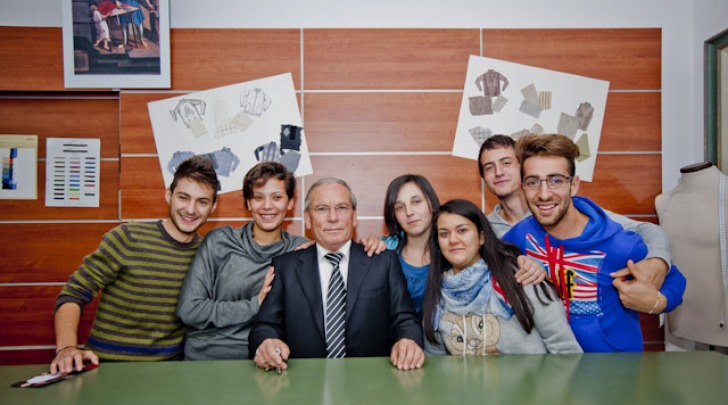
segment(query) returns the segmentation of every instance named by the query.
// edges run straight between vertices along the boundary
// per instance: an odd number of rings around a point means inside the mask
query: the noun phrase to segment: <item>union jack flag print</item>
[[[526,234],[526,254],[538,260],[545,266],[548,273],[548,277],[556,287],[567,310],[567,314],[584,314],[599,315],[601,311],[597,303],[598,283],[597,278],[599,270],[607,254],[599,251],[592,251],[587,253],[565,252],[563,246],[552,246],[547,234],[544,240],[544,246],[540,245],[535,237],[531,234]]]

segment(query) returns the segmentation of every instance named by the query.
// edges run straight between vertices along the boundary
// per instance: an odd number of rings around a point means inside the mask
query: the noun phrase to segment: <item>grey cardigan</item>
[[[181,320],[189,326],[185,343],[185,358],[191,360],[214,359],[244,359],[248,357],[248,336],[252,321],[259,309],[258,294],[273,257],[292,250],[296,247],[308,241],[306,238],[291,235],[282,230],[282,240],[269,245],[262,246],[253,240],[251,222],[238,229],[228,226],[214,229],[206,235],[193,261],[182,287],[177,312]]]

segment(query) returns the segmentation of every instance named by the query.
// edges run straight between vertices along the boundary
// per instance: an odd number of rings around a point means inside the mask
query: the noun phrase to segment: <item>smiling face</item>
[[[516,156],[514,148],[508,147],[497,147],[493,149],[485,149],[484,148],[479,161],[483,169],[483,178],[489,191],[500,198],[504,198],[515,192],[520,192],[520,165]]]
[[[456,274],[479,260],[481,247],[484,243],[484,238],[482,232],[479,232],[477,226],[471,221],[463,216],[447,212],[442,212],[438,218],[437,225],[438,244],[444,257],[451,265]]]
[[[534,190],[525,189],[524,192],[529,208],[538,222],[548,233],[557,234],[559,226],[567,215],[576,214],[576,210],[572,203],[572,197],[578,192],[580,181],[577,175],[564,187],[549,189],[545,181],[540,182],[538,189]],[[546,179],[549,175],[556,175],[569,176],[569,167],[567,159],[563,157],[546,155],[544,156],[535,156],[527,158],[523,164],[523,174],[524,178]]]
[[[306,228],[313,231],[316,242],[329,251],[335,252],[353,237],[354,230],[357,224],[356,213],[347,189],[343,185],[336,183],[320,185],[311,191],[310,200],[308,208],[304,213]]]
[[[395,217],[399,225],[410,238],[416,237],[424,235],[429,235],[429,231],[431,226],[432,212],[429,202],[419,187],[414,182],[408,182],[403,185],[398,192],[394,206]]]
[[[173,238],[181,242],[187,242],[193,239],[197,231],[206,221],[209,215],[213,212],[216,207],[216,203],[213,203],[214,192],[212,188],[202,183],[197,182],[188,178],[180,178],[176,185],[174,191],[167,189],[165,196],[170,208],[170,221],[164,221],[165,228]]]
[[[253,234],[256,240],[264,240],[270,242],[281,239],[281,228],[287,213],[293,206],[294,200],[288,198],[286,191],[286,185],[285,181],[274,178],[270,178],[263,184],[259,186],[254,186],[252,192],[252,198],[246,199],[246,204],[252,215],[253,219]]]

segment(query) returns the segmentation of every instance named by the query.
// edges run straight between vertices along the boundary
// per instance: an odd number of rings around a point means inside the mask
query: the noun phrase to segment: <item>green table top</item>
[[[46,365],[0,367],[0,404],[218,404],[245,403],[334,404],[377,404],[384,403],[413,404],[641,404],[728,404],[728,357],[714,352],[559,355],[523,355],[472,357],[428,357],[424,369],[409,371],[398,371],[390,365],[388,358],[311,359],[291,359],[288,370],[280,374],[258,370],[251,360],[142,363],[105,363],[99,368],[74,377],[69,380],[38,388],[13,388],[9,385],[47,370]]]

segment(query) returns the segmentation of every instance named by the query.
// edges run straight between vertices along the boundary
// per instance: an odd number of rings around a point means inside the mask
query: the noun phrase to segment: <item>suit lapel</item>
[[[360,290],[367,275],[370,264],[367,257],[358,244],[352,242],[350,254],[347,285],[346,306],[347,322],[355,304]]]
[[[301,289],[311,311],[317,327],[325,342],[324,322],[323,317],[323,307],[318,262],[315,244],[303,252],[299,257],[300,263],[296,272]]]

